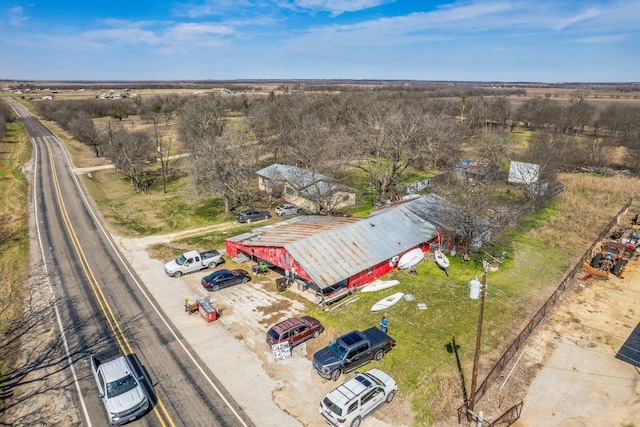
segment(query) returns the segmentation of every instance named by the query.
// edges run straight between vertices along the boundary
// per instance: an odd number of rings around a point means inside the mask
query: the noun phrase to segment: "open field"
[[[32,150],[31,144],[25,133],[21,123],[12,123],[7,126],[7,131],[0,145],[0,241],[2,245],[2,254],[0,258],[0,336],[4,330],[5,322],[10,321],[22,311],[20,302],[24,295],[28,267],[28,263],[23,262],[28,256],[29,251],[28,236],[28,215],[27,211],[28,189],[28,184],[21,170],[23,164],[27,162],[31,156]]]

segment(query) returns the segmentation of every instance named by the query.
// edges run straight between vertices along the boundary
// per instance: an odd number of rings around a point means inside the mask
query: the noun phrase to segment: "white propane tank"
[[[470,298],[475,300],[479,298],[480,296],[481,287],[482,285],[477,276],[469,282],[469,286]]]

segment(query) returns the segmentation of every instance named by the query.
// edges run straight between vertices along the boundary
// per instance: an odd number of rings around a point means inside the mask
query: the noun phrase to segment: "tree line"
[[[530,98],[514,111],[507,96],[465,96],[446,98],[426,96],[424,92],[388,89],[334,93],[294,93],[277,96],[273,91],[267,96],[172,95],[111,100],[40,101],[36,103],[42,117],[57,122],[79,140],[91,147],[97,156],[107,156],[131,182],[136,191],[146,191],[158,177],[157,170],[150,167],[158,157],[168,158],[173,140],[163,131],[176,118],[179,139],[190,154],[190,159],[179,172],[187,175],[198,195],[221,195],[227,212],[256,198],[252,190],[256,170],[272,163],[284,163],[343,180],[357,171],[367,182],[355,185],[379,203],[404,195],[404,181],[410,171],[444,170],[453,168],[462,157],[464,147],[472,147],[477,159],[487,164],[487,177],[496,178],[507,160],[519,160],[540,164],[543,178],[553,180],[556,171],[587,165],[608,166],[616,161],[606,151],[615,145],[627,149],[627,166],[636,171],[640,168],[640,107],[619,103],[599,109],[589,102],[587,92],[576,90],[568,102],[562,103],[548,97]],[[513,132],[524,129],[534,131],[525,150],[517,150]],[[154,126],[144,131],[128,128],[126,118],[134,114]],[[109,117],[108,125],[98,128],[95,118]],[[170,178],[177,172],[164,167],[160,170]]]

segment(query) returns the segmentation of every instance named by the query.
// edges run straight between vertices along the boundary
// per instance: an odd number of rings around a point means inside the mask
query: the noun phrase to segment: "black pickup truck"
[[[326,379],[338,380],[342,373],[351,371],[373,360],[381,360],[384,356],[395,344],[395,340],[376,327],[372,327],[364,331],[352,331],[335,339],[326,347],[316,352],[313,357],[313,367],[320,376]]]

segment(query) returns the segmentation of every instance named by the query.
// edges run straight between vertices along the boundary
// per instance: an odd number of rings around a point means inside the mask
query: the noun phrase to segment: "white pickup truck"
[[[144,377],[134,369],[128,358],[117,349],[100,353],[91,357],[91,368],[99,390],[99,396],[103,401],[108,414],[110,424],[117,425],[129,422],[143,415],[149,407],[149,401],[140,382]]]
[[[221,252],[214,249],[205,252],[191,251],[183,253],[181,256],[165,264],[165,273],[171,277],[180,277],[184,274],[208,268],[214,267],[224,262]]]

